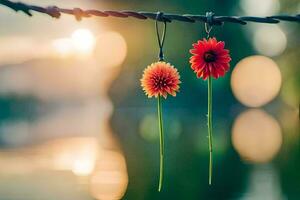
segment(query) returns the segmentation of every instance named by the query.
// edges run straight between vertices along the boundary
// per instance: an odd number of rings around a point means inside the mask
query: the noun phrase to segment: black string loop
[[[157,12],[155,23],[155,25],[157,37],[159,48],[159,61],[163,61],[164,60],[163,47],[165,40],[166,33],[167,27],[167,21],[164,19],[163,14],[162,12]],[[159,29],[158,25],[158,21],[162,21],[164,24],[163,30],[161,35]]]

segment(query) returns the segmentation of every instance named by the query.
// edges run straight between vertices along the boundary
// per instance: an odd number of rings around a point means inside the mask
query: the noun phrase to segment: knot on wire
[[[80,8],[74,8],[73,10],[73,14],[75,17],[77,21],[79,21],[84,17],[90,17],[90,15],[85,12]]]
[[[49,15],[55,18],[59,18],[61,15],[61,14],[58,7],[56,6],[49,6],[47,7],[45,12]]]
[[[165,39],[166,32],[167,22],[164,18],[163,15],[165,15],[161,12],[157,12],[156,18],[155,25],[157,36],[158,43],[159,47],[159,61],[163,61],[164,60],[163,47]],[[158,21],[160,21],[164,23],[164,25],[163,30],[161,35],[159,29],[158,25]]]
[[[164,13],[162,12],[157,12],[156,18],[156,22],[157,21],[163,22],[167,20],[164,18]]]
[[[209,26],[213,26],[214,24],[214,13],[212,12],[206,12],[206,22]]]
[[[211,12],[206,12],[205,18],[206,16],[205,23],[206,23],[210,26],[217,25],[223,25],[224,22],[221,20],[220,19],[220,15],[219,17],[215,17],[215,13]]]
[[[214,13],[212,12],[206,12],[206,21],[204,25],[205,25],[205,30],[207,34],[207,38],[211,37],[210,36],[210,33],[212,29],[213,25],[221,25],[222,23],[223,22],[216,21],[214,18]]]

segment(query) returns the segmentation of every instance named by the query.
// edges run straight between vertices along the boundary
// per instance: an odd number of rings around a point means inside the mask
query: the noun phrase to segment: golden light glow
[[[127,45],[125,40],[123,36],[120,34],[116,32],[106,32],[102,34],[101,34],[98,39],[96,48],[95,52],[96,56],[99,61],[100,64],[105,67],[115,67],[121,64],[125,60],[127,53]]]
[[[239,115],[235,121],[232,130],[232,143],[235,149],[243,159],[250,162],[259,163],[264,163],[272,160],[275,155],[277,154],[281,147],[282,143],[282,138],[281,129],[277,121],[271,116],[262,110],[258,109],[250,109]]]
[[[74,31],[71,37],[71,39],[73,46],[78,52],[87,53],[91,53],[92,49],[93,50],[95,43],[95,38],[91,31],[87,29],[79,29],[75,31]]]
[[[96,40],[94,36],[90,30],[86,29],[78,29],[73,32],[70,38],[61,38],[53,40],[52,43],[54,50],[58,55],[63,57],[72,56],[84,56],[89,55],[93,52],[96,42]]]
[[[71,138],[67,139],[59,140],[52,142],[54,152],[51,153],[54,155],[53,161],[54,159],[54,168],[60,170],[71,170],[75,175],[82,176],[86,176],[90,174],[93,170],[95,166],[95,163],[97,156],[99,146],[96,138],[89,138],[80,137],[76,138]],[[48,145],[49,150],[50,149]]]
[[[91,176],[90,183],[90,190],[92,195],[95,199],[102,200],[117,200],[122,199],[127,188],[128,182],[128,177],[126,163],[124,157],[121,153],[113,151],[103,150],[100,154],[98,162],[97,162],[95,170]]]
[[[1,34],[0,41],[0,65],[15,64],[23,63],[24,62],[29,60],[42,59],[48,57],[50,53],[51,55],[52,50],[51,46],[48,44],[47,40],[44,40],[30,37],[29,35],[27,36],[22,36],[22,34],[18,34],[18,36],[2,35]]]
[[[277,65],[274,61],[267,57],[261,56],[250,56],[240,61],[235,67],[232,73],[231,80],[231,84],[232,90],[236,98],[243,104],[247,106],[253,107],[257,107],[262,106],[268,103],[275,98],[278,94],[280,90],[281,86],[281,73]]]
[[[86,176],[90,174],[93,170],[94,169],[94,165],[95,163],[93,158],[86,155],[85,157],[78,158],[74,161],[73,166],[72,172],[77,175],[80,176]]]
[[[65,57],[71,55],[73,52],[73,48],[71,39],[67,38],[60,38],[62,39],[57,39],[52,42],[52,45],[54,49],[58,54],[59,55],[63,57]]]

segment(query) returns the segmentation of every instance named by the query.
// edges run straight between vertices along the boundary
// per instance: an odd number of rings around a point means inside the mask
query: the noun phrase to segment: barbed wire
[[[150,19],[155,20],[166,22],[178,21],[185,22],[193,23],[198,21],[200,22],[207,23],[210,25],[221,25],[224,23],[233,23],[238,24],[245,25],[249,22],[264,23],[278,23],[281,21],[300,22],[300,14],[292,15],[278,15],[262,17],[250,16],[216,16],[210,12],[205,15],[179,14],[173,14],[160,12],[159,18],[157,18],[157,12],[131,11],[126,10],[122,11],[118,11],[108,10],[104,11],[93,9],[84,10],[80,8],[67,9],[54,6],[43,7],[24,3],[20,2],[15,2],[8,0],[0,0],[0,6],[1,4],[10,8],[17,12],[20,11],[30,16],[34,16],[31,11],[33,11],[46,14],[54,18],[60,18],[61,14],[67,14],[75,16],[76,20],[80,21],[84,18],[93,17],[91,16],[102,17],[113,17],[124,18],[131,17],[142,20]]]

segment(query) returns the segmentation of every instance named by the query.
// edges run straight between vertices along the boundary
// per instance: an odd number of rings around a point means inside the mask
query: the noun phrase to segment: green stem
[[[207,114],[208,120],[208,124],[207,122],[208,127],[208,131],[209,149],[209,185],[211,185],[212,179],[212,167],[213,163],[212,158],[213,157],[212,152],[213,147],[212,134],[212,78],[213,77],[209,76],[208,81],[208,116]]]
[[[162,188],[163,181],[163,177],[164,159],[164,140],[163,127],[162,110],[162,98],[159,94],[158,99],[158,117],[159,125],[160,143],[160,169],[159,184],[158,191],[160,192]]]

